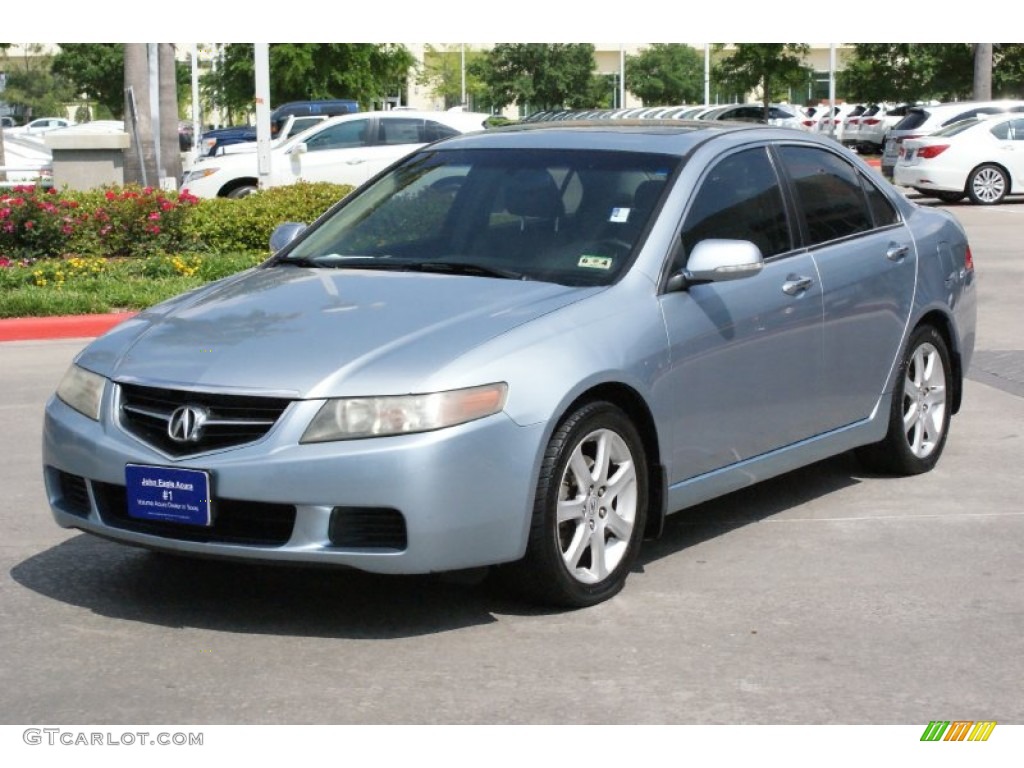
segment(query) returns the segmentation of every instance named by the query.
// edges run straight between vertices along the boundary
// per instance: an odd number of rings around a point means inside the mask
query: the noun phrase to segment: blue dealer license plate
[[[125,466],[128,515],[136,519],[176,523],[199,526],[211,526],[211,513],[209,472],[195,470],[130,464]]]

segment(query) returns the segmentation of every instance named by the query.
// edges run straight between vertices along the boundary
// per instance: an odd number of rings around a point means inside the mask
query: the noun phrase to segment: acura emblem
[[[179,443],[192,442],[199,442],[203,427],[208,417],[208,412],[200,407],[187,405],[178,408],[172,413],[168,423],[167,433],[171,439]]]

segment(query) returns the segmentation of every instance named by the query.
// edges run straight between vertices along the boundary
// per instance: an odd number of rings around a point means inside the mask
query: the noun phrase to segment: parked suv
[[[359,104],[356,100],[337,99],[329,100],[289,102],[276,107],[270,115],[271,139],[278,140],[290,137],[330,117],[354,113],[359,111]],[[257,141],[256,126],[245,125],[228,127],[205,132],[203,136],[202,155],[214,155],[220,153],[225,146]]]
[[[910,106],[906,104],[899,105],[872,105],[859,117],[859,127],[856,133],[856,146],[859,151],[869,153],[878,153],[882,151],[887,133],[892,128],[906,115]]]
[[[909,108],[905,117],[892,128],[887,135],[881,163],[881,170],[884,176],[891,180],[904,140],[926,136],[947,125],[982,114],[996,114],[1004,112],[1024,112],[1024,100],[1004,100],[1000,101],[958,102],[927,106],[917,106]]]

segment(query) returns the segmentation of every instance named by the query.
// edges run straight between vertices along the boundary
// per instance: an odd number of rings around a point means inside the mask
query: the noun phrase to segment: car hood
[[[451,372],[449,387],[475,382],[459,381],[473,372],[459,371],[455,361],[467,352],[513,328],[602,290],[537,282],[416,273],[275,267],[253,270],[166,302],[125,322],[87,348],[78,359],[79,365],[116,380],[194,388],[277,393],[303,398],[430,391],[428,387],[445,388],[444,370]]]

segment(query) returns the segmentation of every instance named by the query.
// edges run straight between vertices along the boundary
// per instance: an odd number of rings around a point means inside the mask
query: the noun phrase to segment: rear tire
[[[1006,173],[998,166],[991,164],[985,164],[975,169],[968,178],[967,187],[967,193],[973,203],[981,205],[993,205],[1001,203],[1010,190],[1010,180]]]
[[[871,470],[898,475],[912,475],[929,471],[935,466],[944,448],[949,428],[953,389],[952,370],[948,348],[942,336],[933,326],[921,326],[912,334],[898,372],[897,385],[893,394],[887,436],[878,443],[858,449],[857,454],[862,463]]]

